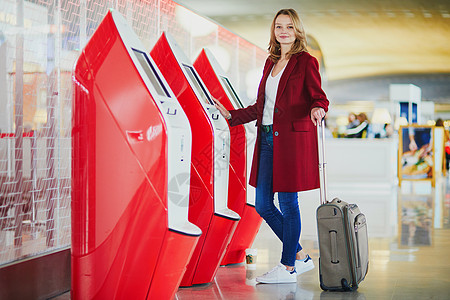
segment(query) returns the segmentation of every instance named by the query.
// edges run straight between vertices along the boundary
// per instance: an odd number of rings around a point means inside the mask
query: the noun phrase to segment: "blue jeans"
[[[255,206],[258,213],[266,222],[282,242],[283,246],[282,252],[281,263],[287,266],[295,266],[296,253],[303,249],[299,243],[301,224],[298,200],[298,196],[296,192],[278,192],[278,198],[281,211],[274,205],[273,178],[273,133],[271,129],[268,133],[261,129],[260,159],[259,163],[257,184],[256,191],[256,201]]]

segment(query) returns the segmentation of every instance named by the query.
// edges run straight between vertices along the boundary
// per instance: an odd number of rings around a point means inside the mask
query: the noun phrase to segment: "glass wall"
[[[209,20],[199,16],[170,0],[156,0],[142,1],[136,0],[90,1],[36,0],[28,1],[1,0],[0,5],[0,248],[0,266],[28,257],[70,246],[71,238],[70,218],[71,186],[71,150],[72,68],[80,52],[110,8],[117,10],[123,14],[149,51],[163,31],[170,32],[193,61],[202,48],[207,47],[214,53],[246,106],[255,100],[266,52]]]

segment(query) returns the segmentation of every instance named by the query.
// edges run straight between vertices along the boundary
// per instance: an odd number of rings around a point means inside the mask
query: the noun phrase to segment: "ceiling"
[[[323,52],[328,80],[334,80],[382,75],[401,74],[450,73],[450,0],[433,0],[427,1],[411,0],[278,0],[181,0],[177,2],[219,23],[260,47],[267,48],[270,24],[275,13],[282,8],[295,8],[303,21],[306,32],[317,40]]]

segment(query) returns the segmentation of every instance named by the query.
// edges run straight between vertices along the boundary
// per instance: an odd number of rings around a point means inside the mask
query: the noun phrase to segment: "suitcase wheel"
[[[341,279],[341,284],[342,288],[344,291],[348,291],[351,290],[351,289],[346,279],[344,278]]]
[[[359,287],[357,286],[350,286],[345,278],[342,278],[341,281],[342,290],[345,291],[354,291]]]

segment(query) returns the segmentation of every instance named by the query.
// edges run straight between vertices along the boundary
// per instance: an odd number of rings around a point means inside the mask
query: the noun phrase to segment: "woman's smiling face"
[[[288,15],[280,15],[276,18],[274,31],[277,41],[282,45],[292,45],[294,42],[296,38],[294,26],[291,19]]]

